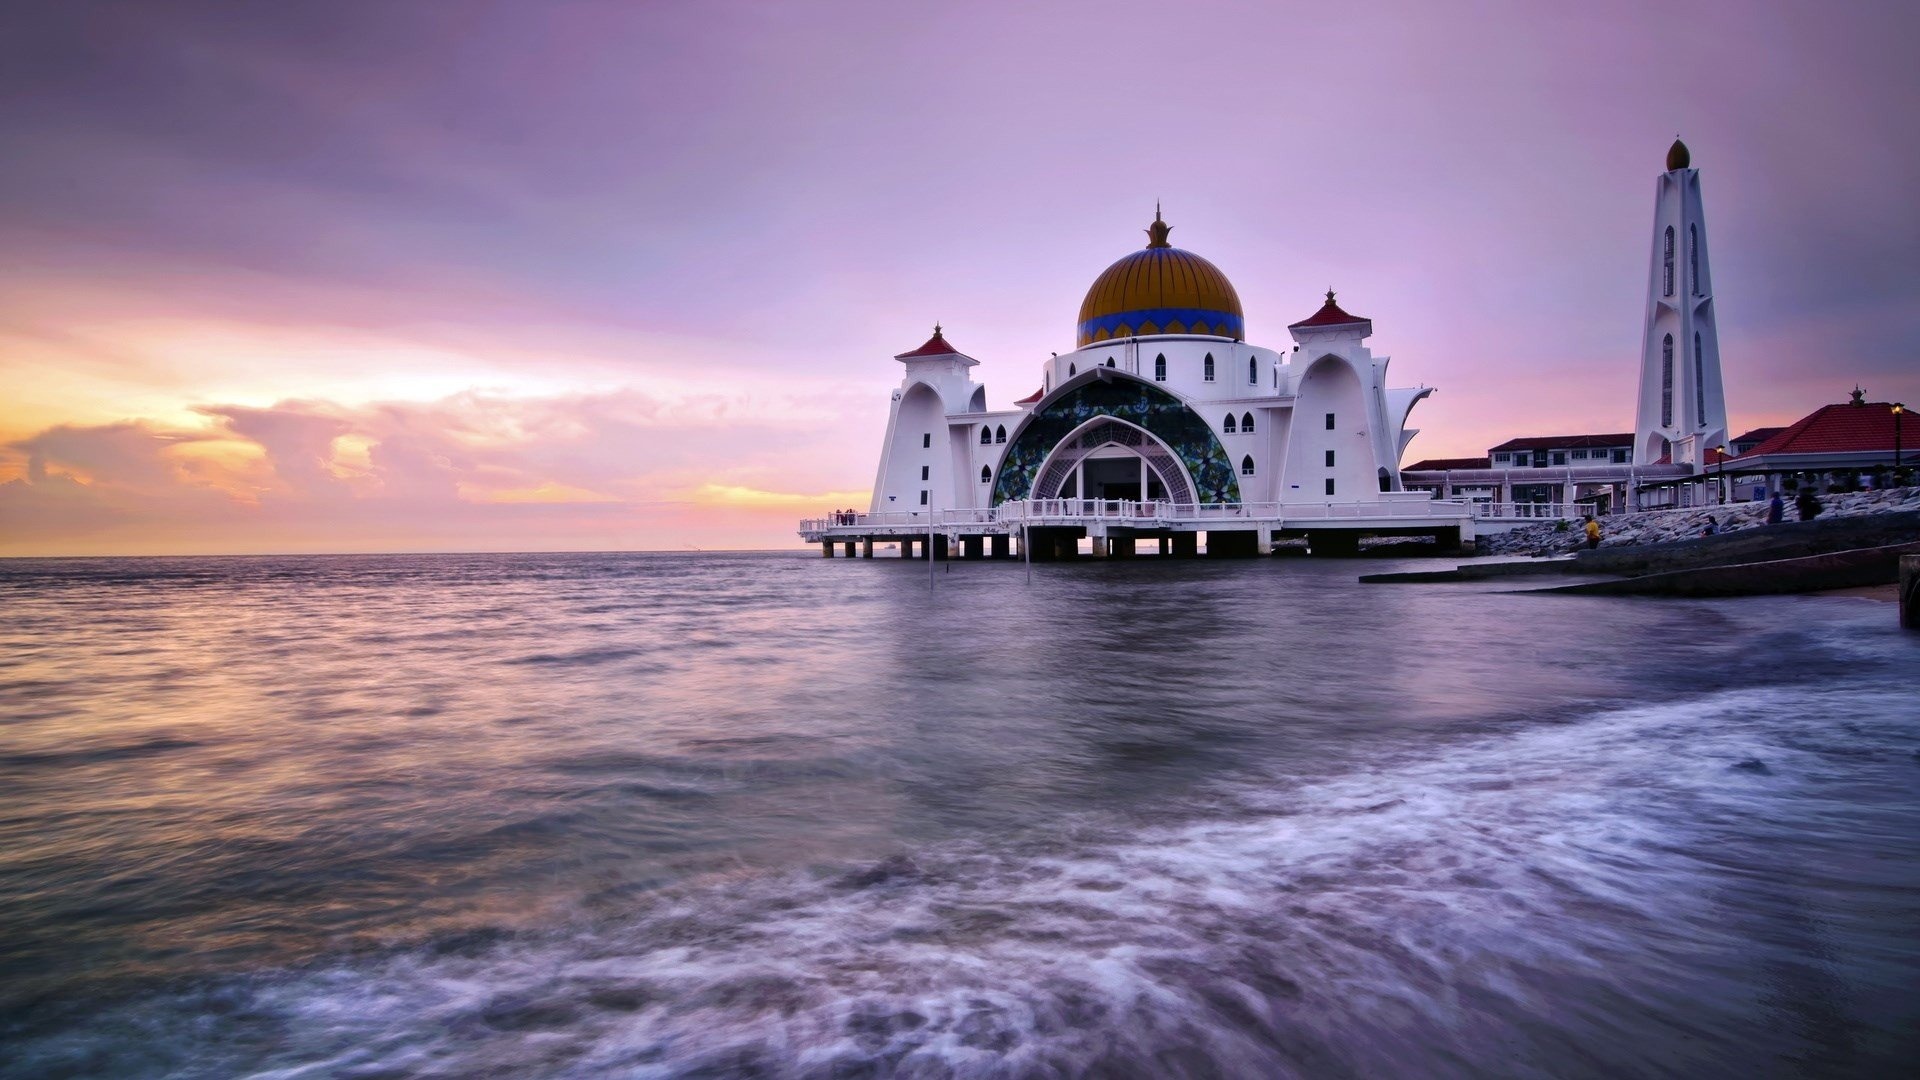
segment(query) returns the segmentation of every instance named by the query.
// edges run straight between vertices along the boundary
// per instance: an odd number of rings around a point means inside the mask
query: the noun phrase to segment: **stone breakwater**
[[[1656,511],[1602,518],[1602,549],[1651,545],[1699,537],[1709,518],[1716,520],[1722,533],[1764,526],[1769,505],[1763,501],[1682,510]],[[1505,533],[1482,535],[1475,548],[1479,555],[1552,554],[1585,549],[1583,522],[1573,520],[1560,529],[1556,521],[1526,526]],[[1920,510],[1920,487],[1905,487],[1820,496],[1824,509],[1818,520],[1860,518]],[[1787,500],[1786,521],[1799,520],[1791,499]]]

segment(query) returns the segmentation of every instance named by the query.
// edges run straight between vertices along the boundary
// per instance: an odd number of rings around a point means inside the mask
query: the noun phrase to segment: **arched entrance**
[[[1015,499],[1038,498],[1040,473],[1062,448],[1096,458],[1131,452],[1123,432],[1090,446],[1075,446],[1096,422],[1110,419],[1151,438],[1153,450],[1144,441],[1138,446],[1157,463],[1160,451],[1168,451],[1178,468],[1155,465],[1144,483],[1150,488],[1156,476],[1172,500],[1180,489],[1191,493],[1178,501],[1205,503],[1240,502],[1239,480],[1229,458],[1208,424],[1176,396],[1130,374],[1097,367],[1058,388],[1011,432],[995,478],[991,506]],[[1065,476],[1057,476],[1054,485],[1065,484]],[[1105,481],[1119,485],[1125,482],[1116,478]],[[1172,482],[1177,473],[1185,485]],[[1123,449],[1103,452],[1108,445]]]
[[[1171,448],[1150,433],[1130,423],[1110,417],[1100,417],[1090,420],[1058,442],[1039,470],[1030,497],[1037,499],[1075,498],[1141,501],[1164,500],[1176,503],[1194,503],[1194,486]]]

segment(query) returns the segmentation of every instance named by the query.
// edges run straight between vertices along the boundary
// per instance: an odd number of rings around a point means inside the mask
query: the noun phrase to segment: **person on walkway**
[[[1601,537],[1601,529],[1597,520],[1593,515],[1589,514],[1585,519],[1585,533],[1589,550],[1595,549],[1599,546]]]
[[[1814,492],[1810,489],[1803,489],[1796,501],[1796,506],[1801,520],[1808,521],[1815,519],[1822,511],[1823,507]]]
[[[1769,505],[1768,515],[1766,520],[1769,525],[1782,523],[1784,519],[1784,501],[1780,493],[1776,492],[1772,495]]]
[[[1717,519],[1709,515],[1701,532],[1701,537],[1711,536],[1716,535],[1719,531]]]

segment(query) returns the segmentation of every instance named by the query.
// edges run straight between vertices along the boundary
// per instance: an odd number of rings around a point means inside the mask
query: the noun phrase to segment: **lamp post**
[[[1891,407],[1894,420],[1894,481],[1897,486],[1901,482],[1902,458],[1902,420],[1905,409],[1904,402],[1894,402]]]
[[[1719,504],[1724,505],[1727,501],[1727,495],[1724,480],[1724,468],[1728,452],[1726,444],[1713,448],[1718,456],[1716,463],[1718,471],[1717,486]]]

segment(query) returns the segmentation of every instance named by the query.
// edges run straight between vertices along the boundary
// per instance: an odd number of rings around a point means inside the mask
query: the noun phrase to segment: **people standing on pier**
[[[1814,492],[1809,488],[1802,490],[1796,501],[1797,510],[1802,521],[1809,521],[1815,519],[1822,511],[1823,507]]]
[[[1585,533],[1589,550],[1595,549],[1599,546],[1601,537],[1601,529],[1597,519],[1590,514],[1585,517]]]
[[[1768,515],[1766,520],[1769,525],[1782,523],[1784,519],[1785,506],[1783,498],[1780,493],[1776,492],[1772,495],[1769,505]]]

